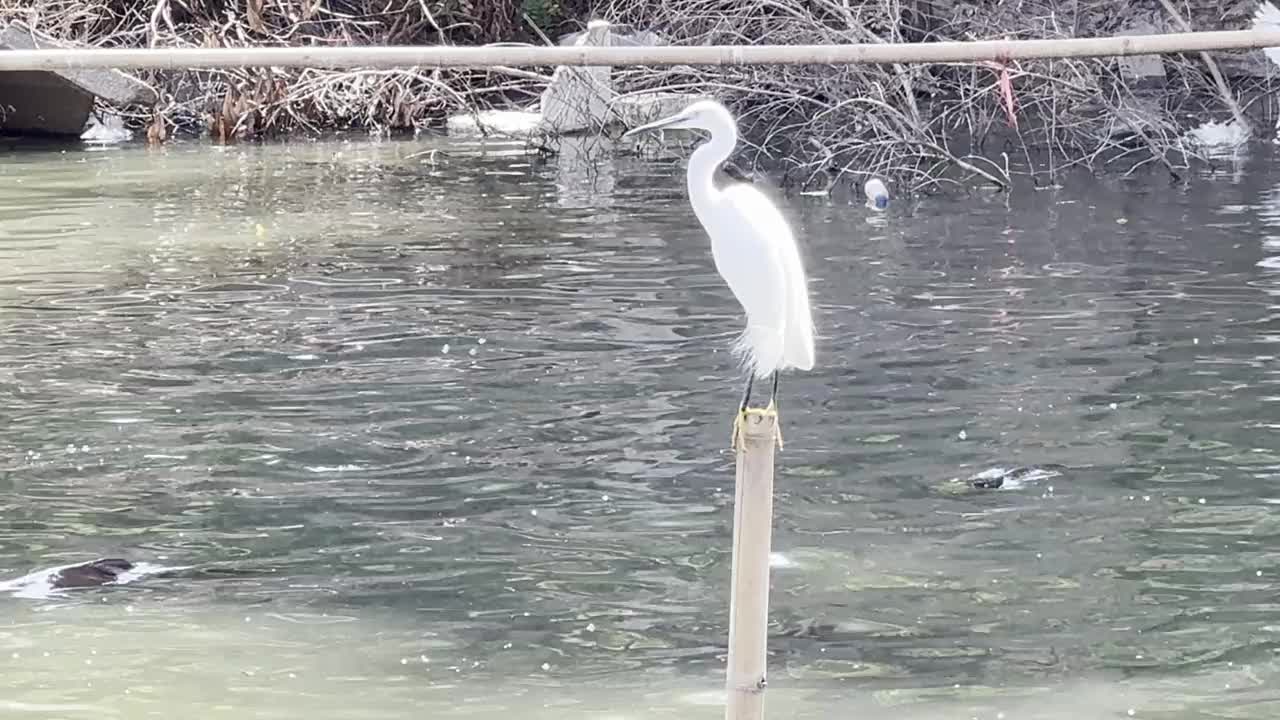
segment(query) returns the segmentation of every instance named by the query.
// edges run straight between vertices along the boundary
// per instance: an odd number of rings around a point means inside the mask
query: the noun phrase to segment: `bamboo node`
[[[761,676],[754,682],[737,685],[734,689],[740,692],[753,695],[763,693],[767,688],[767,681],[765,677]]]

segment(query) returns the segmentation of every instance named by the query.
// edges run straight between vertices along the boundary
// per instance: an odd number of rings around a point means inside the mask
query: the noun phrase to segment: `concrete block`
[[[156,102],[157,94],[150,86],[125,73],[113,70],[88,70],[63,71],[20,71],[0,72],[0,132],[45,135],[78,135],[83,131],[96,96],[116,105],[150,105]],[[35,49],[51,47],[73,47],[30,30],[25,24],[14,21],[0,31],[0,52],[10,49]]]
[[[1121,57],[1119,61],[1121,72],[1125,79],[1134,81],[1153,80],[1158,80],[1162,81],[1166,79],[1166,73],[1161,55],[1152,54]],[[1120,31],[1119,35],[1136,35],[1159,34],[1168,31],[1151,20],[1147,19],[1137,19],[1127,25]]]

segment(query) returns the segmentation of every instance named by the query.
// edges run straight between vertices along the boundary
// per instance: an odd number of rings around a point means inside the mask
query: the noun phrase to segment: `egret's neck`
[[[687,179],[690,200],[696,215],[702,220],[709,205],[719,193],[714,184],[714,175],[716,170],[730,155],[737,142],[737,130],[731,126],[713,130],[709,141],[698,147],[691,155],[688,166]]]

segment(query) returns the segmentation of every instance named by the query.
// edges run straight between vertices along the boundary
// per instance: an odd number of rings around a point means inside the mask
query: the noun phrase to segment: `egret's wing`
[[[793,367],[808,371],[814,366],[814,330],[807,281],[798,247],[790,227],[781,213],[765,195],[753,187],[744,185],[732,189],[731,196],[735,204],[756,208],[760,221],[758,226],[779,257],[786,285],[784,354],[781,367]]]
[[[702,219],[710,238],[715,266],[746,312],[747,327],[735,346],[735,351],[743,356],[758,377],[766,377],[781,365],[785,340],[785,283],[781,259],[768,239],[767,216],[761,209],[772,209],[755,198],[734,194],[739,188],[735,187],[717,196],[708,217]]]
[[[765,195],[751,185],[733,185],[721,193],[712,227],[708,227],[717,269],[726,281],[746,312],[748,326],[740,343],[755,358],[757,375],[763,377],[774,370],[793,366],[808,370],[813,364],[813,334],[806,284],[791,231],[782,215]]]

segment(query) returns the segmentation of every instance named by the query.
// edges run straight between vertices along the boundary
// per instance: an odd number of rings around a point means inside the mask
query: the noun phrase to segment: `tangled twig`
[[[473,44],[505,40],[513,33],[518,1],[458,4],[433,0],[61,0],[0,0],[0,23],[17,18],[58,39],[98,46],[217,47],[325,45]],[[179,131],[208,134],[221,141],[301,131],[356,129],[378,131],[418,129],[451,112],[476,110],[535,97],[544,88],[551,68],[542,73],[527,69],[493,68],[486,72],[458,71],[334,71],[310,69],[243,69],[145,73],[140,77],[161,89],[163,123]],[[121,111],[133,127],[158,127],[152,110]]]
[[[1223,111],[1203,104],[1204,98],[1227,98],[1238,121],[1250,90],[1237,76],[1227,93],[1224,55],[1210,68],[1199,55],[1164,55],[1166,81],[1156,93],[1146,94],[1113,58],[923,65],[632,67],[614,69],[615,85],[623,94],[656,91],[714,94],[735,110],[744,139],[738,165],[781,171],[784,181],[814,190],[875,176],[895,179],[910,190],[968,180],[1008,187],[1013,173],[1050,176],[1070,168],[1124,164],[1129,171],[1155,163],[1175,173],[1195,159],[1199,150],[1182,139],[1188,116]],[[947,3],[886,0],[499,0],[456,2],[449,0],[0,0],[0,23],[15,18],[57,38],[99,46],[212,47],[434,44],[469,45],[503,42],[548,42],[556,32],[546,18],[600,18],[658,32],[672,45],[825,44],[1076,37],[1115,34],[1136,17],[1169,20],[1169,0],[956,0]],[[545,88],[554,68],[494,68],[486,70],[372,70],[257,69],[150,72],[142,77],[161,90],[161,105],[125,117],[158,143],[174,131],[208,133],[222,142],[284,132],[359,129],[379,132],[422,128],[449,115],[517,104],[529,107]],[[1257,0],[1218,0],[1210,7],[1187,2],[1177,20],[1206,30],[1247,27]]]
[[[625,90],[680,90],[716,94],[736,111],[743,136],[751,141],[742,162],[758,166],[780,166],[802,186],[889,175],[915,189],[970,178],[1007,187],[1011,172],[1052,176],[1068,168],[1126,164],[1130,171],[1153,161],[1175,173],[1199,157],[1200,149],[1182,139],[1188,124],[1184,105],[1214,94],[1210,71],[1197,57],[1164,56],[1164,68],[1172,81],[1155,93],[1139,90],[1139,79],[1125,76],[1116,58],[926,65],[892,65],[627,68],[616,73]],[[964,0],[946,3],[904,3],[899,0],[771,0],[766,3],[726,3],[721,0],[667,0],[657,3],[612,0],[604,12],[612,18],[662,32],[676,45],[743,44],[817,45],[847,43],[1053,38],[1119,33],[1134,18],[1163,17],[1162,0],[1139,0],[1122,6],[1101,0]],[[1203,29],[1245,27],[1254,8],[1245,0],[1225,0],[1232,7],[1201,23]],[[1012,168],[1007,159],[1010,149],[1024,160]]]

